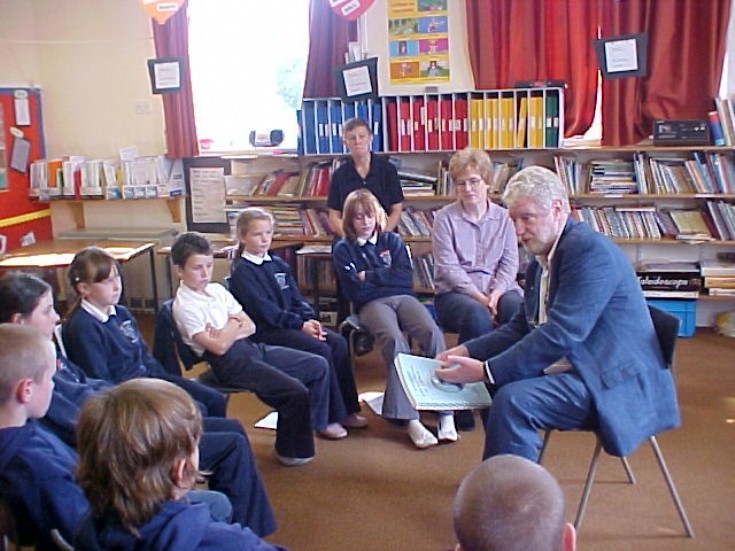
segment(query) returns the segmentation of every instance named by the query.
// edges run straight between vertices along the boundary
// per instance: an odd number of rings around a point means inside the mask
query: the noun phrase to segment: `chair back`
[[[156,317],[154,336],[153,356],[163,365],[167,372],[180,375],[181,371],[180,364],[188,371],[202,361],[183,340],[181,335],[174,321],[172,310],[173,298],[165,301]]]
[[[62,327],[62,323],[57,323],[54,327],[54,339],[56,344],[64,357],[68,358],[63,339]]]
[[[672,368],[674,359],[675,348],[681,322],[679,318],[665,311],[654,306],[649,305],[649,311],[654,326],[661,351],[667,367]]]

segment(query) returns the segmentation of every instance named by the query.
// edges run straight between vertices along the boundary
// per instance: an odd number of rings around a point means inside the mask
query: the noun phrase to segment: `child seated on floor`
[[[200,413],[191,398],[181,389],[166,381],[151,379],[134,379],[90,398],[83,408],[78,428],[79,467],[77,473],[78,479],[91,505],[93,513],[84,520],[75,538],[75,546],[80,549],[154,549],[160,551],[235,549],[262,551],[284,549],[263,542],[249,528],[212,521],[205,505],[189,503],[185,496],[199,478],[198,442],[202,432]]]
[[[330,385],[330,417],[340,419],[343,426],[350,428],[360,428],[367,425],[367,419],[359,414],[360,410],[355,382],[345,339],[337,333],[322,326],[311,306],[305,302],[292,275],[290,267],[278,257],[269,253],[272,240],[274,219],[269,212],[257,207],[249,207],[240,212],[237,221],[238,253],[231,267],[230,291],[257,326],[257,332],[250,338],[254,341],[272,345],[283,346],[316,354],[324,358],[330,364],[330,375],[338,384]]]
[[[189,231],[178,236],[171,248],[171,258],[176,274],[181,280],[172,309],[175,322],[184,342],[198,355],[207,361],[221,384],[254,392],[261,400],[278,411],[275,451],[278,461],[288,466],[302,465],[312,460],[315,452],[312,429],[328,439],[342,439],[348,432],[329,413],[330,380],[328,363],[321,356],[287,348],[254,343],[247,339],[257,331],[255,325],[232,295],[222,285],[211,282],[214,259],[211,243],[201,234]]]
[[[352,303],[362,325],[373,335],[380,344],[388,372],[382,411],[383,417],[407,421],[408,434],[414,446],[420,449],[435,446],[439,441],[454,442],[458,439],[452,412],[439,412],[438,440],[421,422],[417,410],[411,406],[400,382],[395,364],[395,358],[398,353],[409,353],[410,349],[404,331],[417,340],[424,354],[431,358],[445,349],[444,337],[425,307],[416,299],[413,289],[413,272],[408,252],[404,243],[396,233],[382,231],[386,223],[386,214],[375,196],[366,189],[360,189],[350,193],[345,201],[342,222],[345,237],[334,246],[333,255],[336,271],[344,293]]]
[[[204,414],[213,417],[226,417],[226,399],[220,392],[191,380],[167,373],[161,365],[149,352],[134,317],[127,308],[118,304],[122,291],[122,282],[118,263],[107,251],[98,247],[88,247],[77,252],[68,270],[68,281],[79,297],[71,313],[62,325],[62,336],[69,359],[81,368],[90,377],[118,383],[137,377],[154,377],[170,381],[186,390],[199,404]]]

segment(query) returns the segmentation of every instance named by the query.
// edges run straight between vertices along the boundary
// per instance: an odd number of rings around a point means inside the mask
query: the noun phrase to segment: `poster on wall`
[[[419,84],[448,82],[450,76],[449,57],[448,0],[388,0],[388,23],[390,80],[391,84]]]

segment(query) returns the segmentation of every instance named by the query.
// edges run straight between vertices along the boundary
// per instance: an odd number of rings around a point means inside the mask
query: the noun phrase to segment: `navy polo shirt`
[[[391,206],[397,203],[401,203],[404,199],[396,169],[388,160],[371,154],[370,170],[365,179],[361,177],[355,168],[353,159],[349,156],[343,165],[334,172],[331,180],[327,204],[328,208],[342,212],[347,197],[351,192],[364,187],[374,194],[383,208],[389,213]]]

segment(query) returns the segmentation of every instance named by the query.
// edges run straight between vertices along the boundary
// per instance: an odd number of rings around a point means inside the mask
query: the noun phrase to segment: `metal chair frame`
[[[671,314],[649,305],[649,309],[656,332],[657,338],[667,367],[673,370],[675,346],[681,320]],[[664,458],[655,435],[647,438],[680,518],[686,534],[690,538],[694,537],[694,532]],[[574,523],[575,528],[579,530],[582,524],[595,478],[600,457],[603,450],[599,436],[596,432],[596,445],[590,463],[583,491],[577,511]],[[538,463],[541,464],[549,442],[553,429],[546,431],[539,455]],[[629,463],[626,457],[620,457],[629,482],[634,485],[636,481]]]

